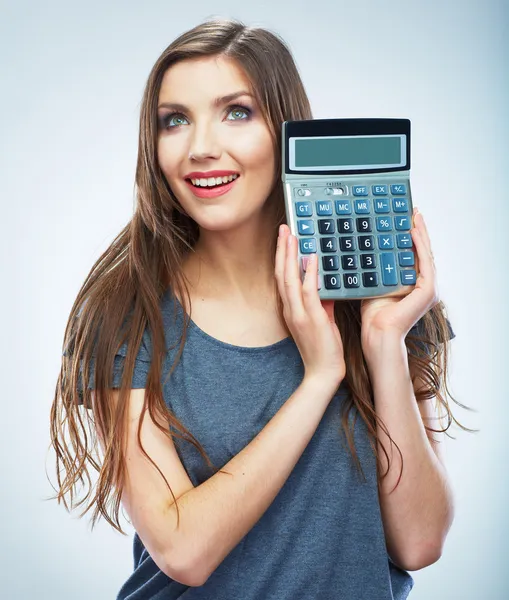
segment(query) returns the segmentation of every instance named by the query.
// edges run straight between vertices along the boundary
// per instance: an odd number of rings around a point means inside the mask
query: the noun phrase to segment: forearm
[[[375,409],[403,455],[403,470],[398,486],[394,488],[400,476],[402,461],[398,451],[377,423],[377,431],[379,440],[378,449],[381,462],[382,474],[387,470],[387,460],[381,446],[382,442],[391,460],[390,470],[380,485],[380,504],[389,554],[397,564],[412,571],[435,562],[439,556],[446,535],[451,525],[453,516],[453,498],[446,472],[433,450],[424,427],[415,396],[409,369],[407,353],[404,340],[389,336],[380,338],[365,355],[373,388]]]
[[[179,528],[174,534],[180,537],[175,546],[189,558],[189,569],[195,569],[191,579],[200,582],[206,581],[208,577],[258,521],[270,505],[286,481],[313,435],[335,391],[329,386],[305,379],[275,415],[250,443],[222,468],[231,474],[216,473],[202,484],[183,495],[178,501],[181,521]]]

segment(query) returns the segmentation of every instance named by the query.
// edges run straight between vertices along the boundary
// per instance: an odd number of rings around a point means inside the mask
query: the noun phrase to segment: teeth
[[[236,174],[228,176],[204,178],[196,179],[191,179],[191,181],[194,185],[202,187],[210,187],[221,184],[231,182],[239,176]]]

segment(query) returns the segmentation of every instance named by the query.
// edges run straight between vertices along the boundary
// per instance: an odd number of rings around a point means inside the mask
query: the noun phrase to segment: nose
[[[195,126],[194,130],[190,139],[189,150],[189,158],[196,160],[204,160],[210,158],[219,158],[221,153],[219,143],[215,134],[213,124],[202,123]]]

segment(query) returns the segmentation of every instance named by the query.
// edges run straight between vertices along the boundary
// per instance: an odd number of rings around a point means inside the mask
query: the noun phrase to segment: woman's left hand
[[[410,231],[417,253],[415,258],[419,273],[414,289],[404,297],[394,297],[362,299],[360,309],[362,325],[361,330],[362,349],[368,351],[379,339],[381,334],[390,332],[399,336],[404,339],[411,328],[429,309],[439,303],[439,298],[436,271],[428,233],[422,214],[414,209],[413,220],[414,226]]]

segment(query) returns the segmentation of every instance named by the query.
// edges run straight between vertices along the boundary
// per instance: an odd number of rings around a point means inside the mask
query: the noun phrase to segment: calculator
[[[282,174],[287,222],[292,234],[297,237],[300,276],[303,281],[310,254],[318,254],[318,292],[320,298],[337,300],[406,295],[412,291],[418,275],[411,233],[413,209],[410,186],[410,121],[406,119],[364,119],[319,119],[284,122],[282,126]]]

